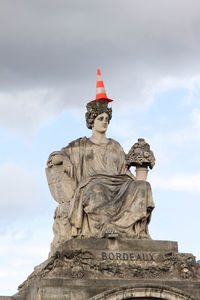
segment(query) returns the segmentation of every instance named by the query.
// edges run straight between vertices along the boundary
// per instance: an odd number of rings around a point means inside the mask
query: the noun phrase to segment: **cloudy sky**
[[[108,97],[113,99],[113,118],[109,126],[108,135],[120,142],[126,153],[140,136],[150,143],[156,157],[156,166],[149,174],[149,180],[152,186],[155,204],[150,230],[153,239],[179,241],[179,252],[192,253],[200,260],[200,241],[199,237],[200,217],[200,71],[200,0],[100,0],[67,0],[0,0],[0,174],[0,295],[13,295],[17,290],[17,286],[25,280],[35,266],[47,258],[52,237],[53,216],[56,205],[49,192],[45,176],[45,167],[48,156],[52,151],[59,149],[78,137],[91,135],[90,130],[86,129],[84,116],[86,103],[95,98],[96,74],[97,67],[101,70]]]

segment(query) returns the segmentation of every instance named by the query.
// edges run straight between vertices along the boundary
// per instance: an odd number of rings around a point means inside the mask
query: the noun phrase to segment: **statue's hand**
[[[49,157],[47,162],[47,166],[50,167],[54,166],[55,165],[59,165],[63,163],[63,157],[61,155],[54,153],[52,153]]]
[[[63,162],[64,173],[65,171],[69,177],[73,177],[73,167],[72,163],[68,160],[64,159]]]
[[[64,172],[66,172],[69,177],[73,177],[73,166],[69,159],[59,154],[61,153],[57,152],[53,152],[50,156],[47,162],[47,166],[50,168],[57,165],[63,165]]]

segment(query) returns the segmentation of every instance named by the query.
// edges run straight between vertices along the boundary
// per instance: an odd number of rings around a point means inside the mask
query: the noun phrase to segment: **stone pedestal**
[[[195,299],[200,299],[200,282],[199,267],[192,254],[184,254],[178,253],[178,247],[177,242],[163,241],[137,240],[112,238],[96,239],[93,238],[89,239],[73,239],[61,245],[50,258],[34,269],[34,271],[28,278],[19,288],[19,292],[10,299],[21,300],[90,300],[104,299],[108,300],[131,299],[174,299],[178,300]]]

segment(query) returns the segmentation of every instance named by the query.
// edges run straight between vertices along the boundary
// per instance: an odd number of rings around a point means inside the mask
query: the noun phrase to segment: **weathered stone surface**
[[[24,283],[19,288],[19,293],[12,299],[26,300],[63,299],[74,300],[78,299],[87,300],[94,296],[118,287],[127,287],[136,284],[143,284],[143,286],[150,284],[154,286],[162,284],[167,288],[173,287],[178,289],[180,293],[185,293],[200,299],[200,282],[199,267],[192,254],[182,254],[178,253],[177,242],[142,240],[99,239],[89,238],[91,239],[74,239],[65,243],[56,250],[52,257],[34,269],[34,271]],[[96,298],[100,300],[105,298]],[[107,298],[111,300],[116,298]]]
[[[146,239],[150,238],[147,225],[150,221],[151,213],[154,207],[150,185],[147,181],[135,181],[131,174],[127,169],[125,163],[125,155],[120,145],[115,141],[110,138],[106,144],[95,145],[90,139],[82,138],[75,141],[60,151],[59,157],[63,157],[63,161],[61,165],[51,165],[53,159],[50,155],[49,162],[50,167],[47,170],[47,176],[51,175],[49,182],[52,191],[60,187],[59,191],[53,194],[59,195],[61,189],[64,191],[64,181],[68,186],[68,182],[65,178],[64,160],[69,159],[73,166],[74,181],[76,181],[76,188],[71,202],[67,200],[59,205],[55,213],[54,232],[55,236],[59,236],[54,241],[52,251],[65,239],[77,237],[97,237],[101,238],[105,236],[113,233],[119,236]],[[58,201],[64,201],[67,197],[62,198]],[[56,177],[58,181],[51,179]],[[60,174],[63,169],[63,175]],[[55,177],[52,176],[55,171]]]
[[[134,286],[122,287],[116,288],[102,293],[89,299],[90,300],[113,300],[118,299],[116,300],[128,299],[130,300],[133,299],[151,300],[158,299],[182,300],[196,299],[186,293],[181,291],[174,288],[170,288],[165,285],[160,285],[154,286],[150,284],[146,284],[145,287],[139,284],[135,284]]]
[[[49,157],[46,171],[49,187],[53,197],[59,204],[55,212],[53,230],[55,236],[51,246],[51,251],[48,259],[37,267],[24,283],[19,286],[19,292],[11,297],[0,297],[1,299],[26,300],[112,300],[136,299],[151,300],[157,299],[180,300],[200,300],[200,268],[192,254],[182,254],[178,252],[178,246],[176,242],[164,241],[151,241],[148,230],[148,226],[154,206],[150,184],[146,181],[147,167],[153,168],[155,159],[149,145],[143,139],[139,139],[126,156],[119,143],[106,137],[106,131],[112,115],[112,109],[107,106],[110,99],[105,98],[87,103],[86,121],[88,128],[92,129],[92,137],[77,139],[59,151],[53,152]],[[136,166],[136,177],[127,169],[131,166]]]
[[[49,186],[52,195],[59,204],[55,212],[53,229],[54,233],[54,239],[51,245],[50,256],[57,247],[67,240],[78,237],[91,238],[89,237],[101,238],[111,236],[136,239],[151,239],[148,230],[148,225],[151,219],[151,215],[154,205],[150,184],[146,182],[147,170],[137,170],[136,177],[128,170],[128,166],[135,165],[135,158],[139,165],[152,167],[155,161],[153,154],[148,145],[143,139],[139,139],[137,144],[139,147],[134,148],[134,160],[130,152],[126,159],[124,151],[117,141],[106,137],[106,133],[112,114],[112,109],[108,107],[108,101],[104,99],[104,101],[97,100],[87,104],[86,121],[88,128],[92,129],[92,136],[89,138],[80,138],[72,142],[67,146],[58,151],[51,153],[48,159],[46,173]],[[143,154],[143,159],[141,163],[139,154],[136,159],[135,152],[139,149]]]
[[[126,160],[128,167],[133,166],[149,167],[151,170],[155,164],[155,158],[153,153],[150,149],[150,145],[148,143],[147,144],[143,138],[139,138],[137,143],[136,143],[132,146],[130,150],[126,156]]]
[[[194,288],[199,289],[198,283],[196,281],[190,288],[187,282],[184,286],[177,281],[164,282],[160,281],[143,280],[142,282],[134,282],[129,280],[125,281],[106,281],[106,280],[98,282],[94,280],[89,281],[76,281],[72,284],[65,280],[61,279],[60,281],[52,280],[42,280],[38,286],[31,289],[29,294],[25,293],[20,295],[16,295],[11,298],[14,300],[60,300],[85,300],[83,299],[92,300],[111,300],[130,299],[128,300],[137,299],[143,299],[152,300],[156,299],[181,300],[199,300],[199,292],[195,291]]]

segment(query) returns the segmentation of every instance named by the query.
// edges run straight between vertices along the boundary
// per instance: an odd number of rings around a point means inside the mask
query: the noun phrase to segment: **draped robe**
[[[125,162],[125,154],[119,143],[112,139],[108,139],[108,144],[95,144],[89,138],[84,137],[74,141],[61,150],[63,157],[71,162],[73,166],[73,174],[76,185],[74,196],[72,202],[71,211],[69,216],[69,220],[72,226],[72,236],[89,237],[102,237],[109,233],[115,232],[120,236],[143,238],[150,238],[147,225],[150,221],[151,213],[154,207],[150,184],[145,181],[136,181],[134,177],[127,168]]]

